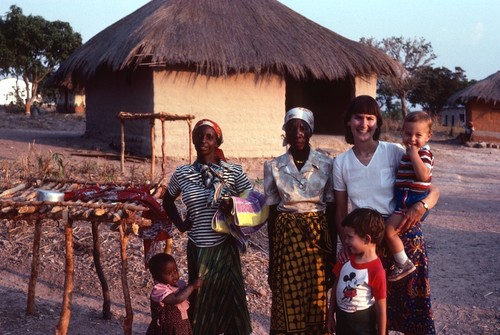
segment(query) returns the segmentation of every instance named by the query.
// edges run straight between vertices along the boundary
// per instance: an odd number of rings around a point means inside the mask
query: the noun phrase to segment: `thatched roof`
[[[373,73],[391,75],[397,71],[399,65],[379,50],[345,38],[306,18],[275,0],[153,0],[99,33],[78,49],[63,63],[58,72],[58,76],[67,82],[84,82],[90,78],[102,67],[115,71],[145,65],[187,68],[208,76],[225,76],[229,74],[251,72],[261,75],[269,74],[290,75],[297,79],[308,77],[333,80],[353,76]]]
[[[500,71],[497,72],[478,82],[454,94],[449,100],[450,104],[451,103],[459,102],[464,104],[470,101],[474,100],[478,101],[482,100],[487,103],[490,102],[494,105],[500,102]]]

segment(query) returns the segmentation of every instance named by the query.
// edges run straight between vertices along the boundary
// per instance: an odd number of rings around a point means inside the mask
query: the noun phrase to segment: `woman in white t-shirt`
[[[383,121],[377,101],[369,96],[358,96],[351,103],[344,118],[344,124],[346,129],[345,140],[354,146],[334,160],[334,192],[336,207],[336,225],[342,244],[345,240],[343,229],[340,224],[348,213],[348,202],[351,201],[352,209],[366,207],[374,209],[386,217],[390,215],[395,208],[394,195],[394,184],[398,163],[405,150],[400,144],[379,141],[380,132]],[[425,199],[408,209],[399,228],[400,233],[406,252],[418,269],[404,280],[388,284],[388,300],[387,305],[388,329],[410,334],[434,334],[435,330],[431,307],[430,291],[428,277],[428,261],[420,221],[423,214],[437,203],[439,191],[433,186],[430,193]],[[386,267],[390,264],[391,254],[382,247],[379,255]]]

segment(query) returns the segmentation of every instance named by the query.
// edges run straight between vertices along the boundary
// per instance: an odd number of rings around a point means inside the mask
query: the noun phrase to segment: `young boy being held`
[[[189,303],[187,300],[193,291],[201,286],[202,282],[200,278],[196,279],[192,284],[186,286],[184,282],[179,279],[179,275],[176,263],[174,259],[170,254],[160,253],[153,256],[148,262],[148,266],[155,282],[150,296],[152,320],[145,335],[192,335],[192,330],[187,311],[189,307]]]
[[[350,249],[350,259],[345,263],[337,262],[333,270],[336,277],[334,285],[331,291],[330,304],[328,311],[327,326],[328,331],[341,335],[373,334],[386,335],[386,274],[381,261],[376,254],[376,247],[384,238],[384,219],[377,211],[367,208],[357,208],[347,215],[342,223],[345,234],[345,245]]]
[[[424,112],[411,112],[404,119],[402,134],[403,142],[406,148],[406,152],[401,158],[396,176],[395,190],[396,208],[395,212],[390,216],[386,222],[385,240],[388,247],[395,260],[395,262],[388,277],[388,281],[396,281],[401,279],[413,272],[415,270],[415,266],[404,251],[404,246],[398,234],[398,227],[402,221],[406,210],[419,201],[426,210],[422,222],[427,215],[428,207],[423,200],[428,195],[431,181],[434,158],[428,143],[432,135],[432,120],[428,114]]]

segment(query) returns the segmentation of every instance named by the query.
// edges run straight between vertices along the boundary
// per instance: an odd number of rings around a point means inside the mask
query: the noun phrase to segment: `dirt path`
[[[436,159],[433,181],[442,190],[439,203],[425,222],[424,231],[428,245],[430,262],[430,278],[436,324],[438,334],[500,334],[500,266],[498,260],[500,236],[500,149],[479,149],[462,147],[451,141],[436,141],[431,143]],[[43,270],[37,289],[37,313],[35,317],[24,316],[30,261],[30,231],[25,224],[16,224],[0,221],[0,293],[2,300],[0,307],[0,329],[2,334],[45,334],[52,333],[59,317],[62,294],[63,260],[54,256],[62,248],[57,225],[47,225],[46,253],[42,261]],[[91,254],[84,250],[78,255],[84,275],[79,275],[73,298],[70,334],[122,334],[120,319],[124,312],[120,290],[116,289],[113,294],[113,320],[107,322],[100,319],[101,300],[96,277],[92,275]],[[103,143],[93,143],[81,137],[83,129],[73,130],[69,133],[62,133],[20,130],[7,130],[0,125],[0,161],[15,160],[34,140],[39,151],[60,151],[70,156],[72,151],[82,149],[106,149]],[[267,266],[265,255],[258,250],[253,250],[243,257],[252,317],[254,321],[254,334],[267,334],[270,296],[266,282],[265,271],[256,271]],[[139,266],[131,266],[132,289],[134,309],[134,334],[143,334],[149,321],[148,274]],[[262,178],[262,159],[239,160],[252,179]],[[334,154],[340,150],[337,144],[338,140],[325,137],[316,145]],[[132,261],[140,263],[140,244],[132,245],[134,257]],[[117,273],[117,266],[110,261],[111,273]],[[81,230],[83,240],[88,239],[88,232]],[[15,240],[10,239],[17,233]]]
[[[498,278],[500,271],[498,260],[500,233],[500,181],[498,173],[500,172],[500,149],[476,149],[447,144],[433,144],[436,164],[433,180],[442,192],[438,205],[429,217],[425,232],[429,248],[431,285],[437,329],[440,334],[500,334],[500,282]]]

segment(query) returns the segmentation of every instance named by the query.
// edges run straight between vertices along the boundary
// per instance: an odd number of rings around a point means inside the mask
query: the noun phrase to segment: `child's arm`
[[[386,325],[387,321],[386,310],[386,299],[380,299],[375,301],[376,318],[377,322],[377,334],[380,335],[386,335]]]
[[[333,287],[330,291],[330,296],[329,298],[330,302],[327,309],[327,322],[326,326],[328,331],[333,334],[335,333],[336,324],[335,321],[335,316],[334,318],[336,307],[336,289],[338,281],[338,280],[339,279],[335,278]]]
[[[192,292],[200,287],[202,283],[202,278],[198,278],[195,280],[190,284],[184,288],[180,289],[176,292],[165,297],[162,302],[165,304],[171,305],[175,305],[180,303],[188,299]]]
[[[412,145],[407,147],[407,153],[409,157],[412,162],[414,172],[415,172],[416,176],[419,181],[428,181],[430,177],[430,167],[426,166],[419,154],[419,150],[420,149],[415,146]]]

